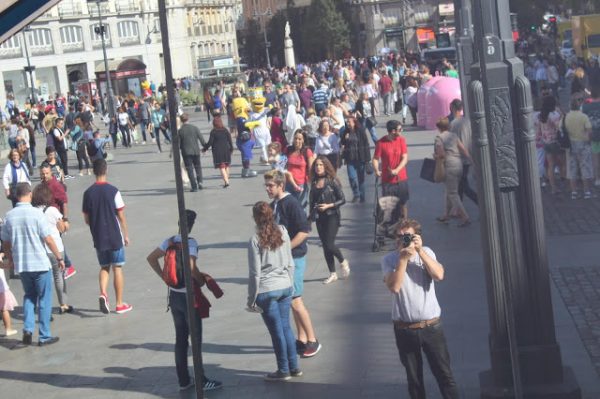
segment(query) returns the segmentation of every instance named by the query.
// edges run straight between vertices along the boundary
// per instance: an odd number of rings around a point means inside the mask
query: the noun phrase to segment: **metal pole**
[[[35,94],[35,86],[33,76],[33,71],[30,63],[30,59],[28,51],[27,38],[25,34],[25,31],[29,29],[27,28],[23,30],[24,47],[27,63],[27,67],[30,78],[31,84],[31,96],[32,104],[37,103],[36,97]]]
[[[269,44],[267,39],[267,35],[266,28],[267,30],[266,23],[264,23],[263,30],[264,37],[265,47],[267,62],[268,69],[271,69],[270,57],[269,52]]]
[[[158,0],[159,17],[167,91],[167,98],[169,121],[169,126],[172,133],[172,150],[174,166],[179,217],[179,224],[181,232],[183,264],[188,265],[190,261],[188,239],[188,230],[184,194],[180,162],[179,139],[179,133],[177,127],[177,105],[175,99],[175,89],[173,77],[171,53],[170,54],[167,14],[165,0]],[[196,395],[197,399],[203,399],[203,368],[201,348],[200,343],[196,339],[198,329],[195,312],[191,269],[184,266],[184,274],[186,289],[186,296],[190,336],[191,337]]]
[[[96,3],[98,11],[100,30],[101,28],[101,40],[103,53],[103,57],[105,70],[105,75],[107,83],[109,116],[111,117],[111,119],[115,116],[114,97],[111,80],[111,75],[109,70],[108,63],[105,41],[104,36],[105,30],[102,21],[101,7],[100,6],[101,1],[97,0]]]

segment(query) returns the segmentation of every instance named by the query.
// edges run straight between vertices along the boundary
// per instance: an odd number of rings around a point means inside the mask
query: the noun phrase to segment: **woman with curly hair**
[[[256,224],[256,232],[250,240],[248,250],[249,276],[247,307],[248,311],[261,313],[264,322],[270,334],[277,362],[277,371],[267,374],[264,378],[268,381],[282,381],[301,376],[303,372],[299,369],[295,338],[289,319],[293,290],[294,261],[292,257],[290,240],[286,229],[275,222],[273,212],[268,203],[260,201],[253,206],[253,217]]]
[[[335,244],[335,239],[337,235],[340,223],[341,216],[339,208],[345,203],[345,198],[334,167],[326,156],[319,155],[312,165],[310,175],[311,179],[310,202],[310,219],[316,222],[317,231],[322,244],[324,255],[330,274],[322,283],[329,284],[338,280],[334,262],[336,257],[340,264],[342,278],[347,278],[350,273],[350,268],[347,260],[345,259],[340,250]]]

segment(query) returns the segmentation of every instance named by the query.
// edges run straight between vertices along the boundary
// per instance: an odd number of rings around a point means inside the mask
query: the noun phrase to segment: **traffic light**
[[[556,36],[558,31],[557,26],[557,17],[555,16],[550,16],[548,19],[548,32],[554,36]]]

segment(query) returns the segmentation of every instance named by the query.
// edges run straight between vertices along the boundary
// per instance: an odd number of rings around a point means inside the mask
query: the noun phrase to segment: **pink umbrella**
[[[441,77],[431,84],[427,92],[426,103],[426,120],[425,127],[432,130],[436,128],[436,124],[439,119],[448,116],[450,112],[449,105],[455,99],[461,99],[460,82],[458,79],[449,77]],[[419,104],[419,114],[421,109]]]

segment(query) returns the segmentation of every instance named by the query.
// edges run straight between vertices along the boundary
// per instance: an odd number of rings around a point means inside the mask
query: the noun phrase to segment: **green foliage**
[[[264,40],[260,30],[260,25],[255,19],[248,19],[246,22],[246,29],[243,36],[238,37],[238,43],[243,43],[243,51],[241,55],[244,62],[251,66],[266,65],[266,61],[264,58]]]
[[[183,106],[188,106],[193,105],[200,104],[200,100],[199,93],[198,93],[191,91],[181,90],[179,91],[180,101],[181,101]]]
[[[272,18],[269,22],[268,29],[268,33],[271,44],[272,61],[275,66],[277,64],[273,61],[278,60],[281,65],[284,60],[284,45],[285,25],[287,20],[290,23],[291,35],[294,45],[294,49],[297,59],[302,60],[307,59],[307,55],[305,52],[305,46],[303,32],[306,29],[303,23],[306,19],[308,8],[304,7],[300,8],[289,7],[283,10],[279,10]]]
[[[350,47],[349,33],[349,27],[342,15],[338,10],[334,0],[313,0],[308,10],[303,28],[304,34],[303,36],[307,51],[308,59],[313,60],[321,60],[325,58],[336,58],[340,57],[343,51]]]

